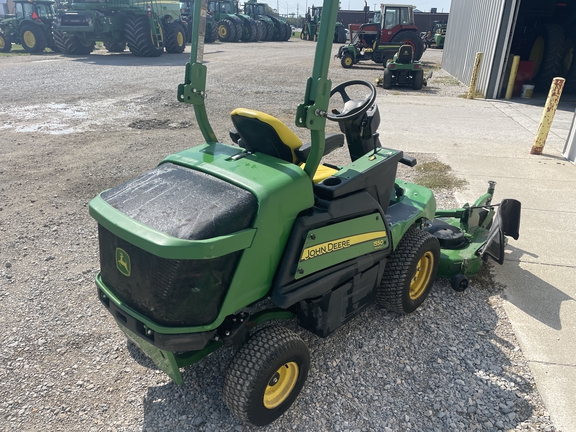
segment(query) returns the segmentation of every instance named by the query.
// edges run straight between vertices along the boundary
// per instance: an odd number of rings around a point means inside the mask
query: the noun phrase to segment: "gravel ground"
[[[554,430],[502,306],[502,288],[493,282],[488,265],[464,293],[453,292],[446,280],[438,280],[426,302],[412,315],[399,316],[375,305],[327,338],[322,340],[290,323],[310,347],[312,362],[308,382],[293,407],[275,423],[262,429],[243,425],[230,415],[222,400],[223,376],[233,353],[224,349],[184,370],[184,386],[176,386],[133,346],[129,344],[97,300],[93,279],[99,267],[96,224],[87,214],[87,202],[99,192],[127,180],[152,167],[166,155],[202,141],[190,107],[175,101],[176,87],[182,81],[187,55],[167,55],[154,59],[139,59],[128,54],[97,53],[78,58],[55,55],[1,57],[0,82],[10,84],[2,89],[0,110],[5,124],[0,125],[0,319],[0,429],[7,431],[253,431],[391,431]],[[302,99],[305,80],[310,74],[314,44],[297,40],[281,43],[207,45],[205,59],[209,70],[207,107],[217,136],[227,142],[228,112],[241,105],[266,111],[292,126],[295,107]],[[440,69],[441,51],[428,50],[423,57],[426,67],[434,70],[434,78],[420,94],[456,98],[467,89]],[[334,83],[357,78],[375,81],[383,70],[373,63],[345,70],[333,59],[329,73]],[[436,191],[441,206],[453,205],[452,189]],[[377,90],[387,98],[410,97],[411,90]],[[400,177],[413,178],[418,171],[401,168]],[[418,161],[434,161],[434,155],[421,154]],[[305,130],[294,130],[306,140]]]

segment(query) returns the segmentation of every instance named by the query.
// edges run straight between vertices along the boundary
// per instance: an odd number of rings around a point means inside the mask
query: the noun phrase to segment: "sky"
[[[307,8],[313,5],[319,6],[324,2],[321,0],[258,0],[267,3],[274,9],[278,8],[281,15],[297,13],[297,8],[300,15],[304,15]],[[437,12],[449,12],[451,0],[416,0],[411,2],[406,0],[392,0],[385,2],[391,4],[407,4],[416,6],[420,10],[424,12],[429,12],[431,8],[437,8]],[[365,4],[363,0],[340,0],[341,4],[341,9],[346,10],[362,10]],[[380,5],[383,1],[367,0],[367,4],[373,11],[375,7],[379,9]]]

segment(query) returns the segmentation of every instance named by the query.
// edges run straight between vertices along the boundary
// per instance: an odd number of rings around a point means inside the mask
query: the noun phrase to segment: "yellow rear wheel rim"
[[[274,373],[265,389],[263,400],[264,407],[268,409],[273,409],[279,406],[288,398],[295,386],[299,375],[299,368],[296,362],[288,362],[282,366]]]
[[[533,45],[530,53],[529,60],[534,62],[535,64],[533,76],[536,76],[542,63],[544,55],[545,47],[545,42],[544,37],[540,36],[536,40]]]
[[[28,47],[34,47],[36,44],[36,40],[34,35],[32,31],[27,30],[26,32],[25,30],[23,37],[24,41]]]
[[[178,44],[179,46],[183,46],[184,44],[184,36],[182,32],[178,32],[177,39]]]
[[[427,251],[419,260],[416,267],[416,271],[411,281],[409,295],[411,300],[416,300],[423,294],[431,279],[433,266],[434,266],[434,256],[431,251]]]

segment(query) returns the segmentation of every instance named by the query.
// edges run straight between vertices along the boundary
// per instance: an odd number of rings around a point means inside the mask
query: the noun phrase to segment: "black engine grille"
[[[102,280],[113,293],[128,306],[160,325],[167,326],[197,326],[211,324],[216,318],[242,252],[241,251],[210,260],[182,260],[166,259],[155,256],[117,237],[99,224],[100,259]],[[121,248],[130,256],[131,273],[128,278],[116,268],[116,248]]]

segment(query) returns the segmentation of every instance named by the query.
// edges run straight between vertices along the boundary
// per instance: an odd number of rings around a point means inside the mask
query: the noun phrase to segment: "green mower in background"
[[[413,49],[411,45],[402,45],[396,54],[394,54],[393,59],[387,62],[384,66],[384,70],[381,84],[384,89],[389,89],[395,86],[410,86],[415,90],[421,90],[423,85],[427,85],[427,80],[431,75],[425,79],[423,73],[422,62],[413,60]]]
[[[210,125],[205,107],[207,69],[203,62],[206,0],[195,2],[191,60],[186,66],[185,82],[178,87],[178,100],[192,104],[205,143],[166,157],[156,168],[99,195],[90,202],[90,213],[98,223],[101,269],[96,278],[98,296],[126,335],[177,383],[183,384],[180,368],[193,364],[222,346],[236,350],[224,381],[224,400],[231,412],[241,420],[256,425],[270,424],[290,407],[302,389],[310,369],[309,349],[295,332],[280,325],[259,325],[274,320],[295,319],[299,326],[325,338],[376,301],[398,313],[412,313],[426,298],[437,274],[452,278],[454,288],[461,291],[489,255],[502,263],[506,235],[518,238],[520,203],[512,199],[493,206],[494,185],[472,205],[448,211],[437,211],[433,191],[395,178],[398,162],[413,166],[417,161],[398,150],[381,147],[377,131],[380,120],[374,85],[358,79],[332,87],[327,77],[338,4],[326,0],[312,73],[307,82],[303,102],[296,108],[295,125],[309,129],[311,142],[303,144],[290,128],[274,117],[253,109],[239,108],[232,112],[231,145],[218,141]],[[322,163],[323,155],[346,144],[352,162],[344,167]],[[342,134],[325,135],[326,120],[338,122]],[[370,94],[360,101],[349,97],[356,86]],[[341,98],[343,107],[329,111],[329,100]]]

